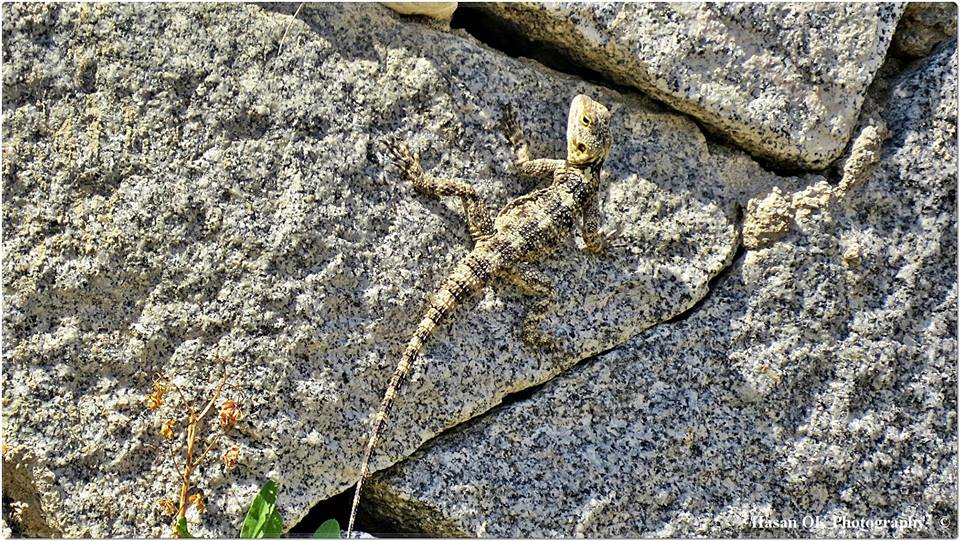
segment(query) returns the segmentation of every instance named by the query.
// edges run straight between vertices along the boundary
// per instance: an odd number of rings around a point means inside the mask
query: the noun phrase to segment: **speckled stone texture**
[[[491,3],[482,8],[494,16],[513,25],[524,36],[553,45],[582,64],[622,84],[631,85],[699,119],[757,155],[804,168],[822,168],[841,155],[855,125],[864,95],[889,46],[904,4],[806,3],[754,3],[690,4],[644,3]]]
[[[893,137],[881,148],[880,161],[859,187],[796,216],[795,227],[774,243],[746,254],[720,278],[705,301],[686,319],[657,326],[616,350],[581,365],[545,385],[528,399],[512,404],[440,438],[369,485],[375,510],[431,527],[430,534],[502,537],[957,537],[957,130],[957,41],[951,41],[894,80],[883,113]],[[817,176],[805,179],[816,192]]]
[[[544,268],[558,288],[558,300],[543,325],[564,352],[554,356],[522,346],[519,329],[527,302],[513,290],[499,287],[459,313],[429,344],[416,373],[395,404],[375,468],[391,465],[443,430],[486,410],[514,391],[543,382],[583,358],[611,348],[651,326],[685,311],[707,293],[709,280],[731,261],[736,244],[734,199],[725,195],[727,179],[695,123],[639,98],[628,98],[489,50],[468,36],[436,32],[377,5],[307,5],[292,19],[296,5],[19,4],[3,6],[3,144],[3,406],[4,470],[23,473],[4,477],[4,495],[42,510],[42,530],[56,536],[154,536],[170,533],[156,501],[176,495],[177,476],[158,431],[177,399],[171,394],[161,416],[144,409],[154,373],[162,370],[193,396],[207,396],[225,358],[231,375],[228,397],[241,397],[246,419],[222,441],[240,448],[240,465],[228,472],[216,458],[195,476],[206,497],[206,513],[190,524],[195,535],[234,536],[255,491],[270,477],[280,484],[280,511],[288,527],[319,502],[354,483],[368,421],[432,290],[469,247],[458,201],[437,202],[416,195],[381,158],[383,137],[399,135],[421,152],[426,169],[471,180],[494,208],[531,188],[510,172],[511,150],[496,126],[504,104],[515,105],[537,156],[562,157],[567,107],[574,94],[587,93],[611,108],[615,143],[608,164],[607,227],[623,224],[625,245],[604,259],[581,254],[571,241]]]
[[[936,44],[957,35],[957,4],[953,2],[909,2],[904,11],[891,45],[891,50],[900,55],[917,58],[927,55]]]

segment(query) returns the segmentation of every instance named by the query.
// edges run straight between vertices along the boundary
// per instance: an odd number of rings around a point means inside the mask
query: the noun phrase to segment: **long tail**
[[[425,341],[441,323],[445,321],[458,305],[484,286],[495,269],[490,263],[487,250],[474,250],[459,263],[438,291],[431,299],[429,308],[406,347],[385,392],[371,430],[362,461],[359,479],[356,486],[347,531],[347,538],[351,538],[357,509],[360,499],[363,482],[369,474],[369,463],[389,411],[400,387],[412,371],[413,365],[421,350]]]

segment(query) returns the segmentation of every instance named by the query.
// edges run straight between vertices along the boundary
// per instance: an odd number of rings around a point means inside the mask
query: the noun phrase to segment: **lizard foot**
[[[583,250],[594,255],[601,255],[607,252],[611,248],[625,246],[624,242],[613,242],[621,237],[624,228],[623,224],[619,224],[614,230],[606,230],[602,229],[591,235],[584,236],[584,246]]]
[[[501,128],[508,139],[515,148],[526,146],[526,142],[523,130],[517,114],[513,107],[508,105],[505,108],[501,121]]]
[[[400,171],[403,177],[407,180],[417,184],[424,174],[424,172],[419,162],[419,155],[411,152],[404,142],[396,140],[392,140],[387,143],[387,149],[390,154],[394,164]]]
[[[558,351],[559,348],[554,337],[542,331],[541,324],[545,318],[549,300],[543,299],[530,308],[524,320],[521,331],[521,338],[526,345],[534,349],[549,351]]]

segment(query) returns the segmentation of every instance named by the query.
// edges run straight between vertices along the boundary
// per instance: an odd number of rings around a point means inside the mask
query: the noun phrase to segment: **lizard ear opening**
[[[586,150],[586,146],[582,143],[578,143],[580,144],[577,144],[577,149],[579,152],[583,152]]]

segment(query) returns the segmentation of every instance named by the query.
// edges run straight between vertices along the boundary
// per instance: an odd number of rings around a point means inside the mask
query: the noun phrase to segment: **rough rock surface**
[[[957,35],[957,21],[958,14],[956,2],[909,2],[904,11],[891,45],[891,49],[898,54],[909,57],[918,58],[927,55],[936,44]]]
[[[805,168],[822,168],[841,155],[851,135],[868,85],[882,62],[904,4],[804,3],[769,4],[563,3],[489,3],[483,8],[529,38],[548,42],[586,66],[622,84],[631,85],[699,119],[756,154]]]
[[[598,353],[688,309],[707,292],[709,279],[730,263],[736,243],[733,200],[724,196],[724,178],[700,131],[687,118],[489,50],[468,36],[440,33],[403,19],[380,5],[306,5],[295,19],[293,5],[49,4],[5,5],[3,27],[3,246],[4,251],[3,404],[4,472],[4,495],[43,510],[41,524],[24,533],[72,536],[156,536],[170,532],[157,500],[175,496],[177,475],[160,434],[161,423],[178,412],[175,392],[157,413],[143,407],[155,373],[162,371],[198,401],[209,395],[223,358],[231,374],[227,397],[240,399],[247,418],[220,443],[240,448],[240,465],[229,471],[215,458],[195,475],[206,498],[206,513],[191,517],[194,535],[235,536],[251,496],[269,477],[280,483],[279,509],[288,527],[317,502],[353,484],[368,421],[428,294],[468,247],[457,201],[437,202],[416,196],[379,158],[382,138],[400,134],[422,153],[425,167],[473,181],[494,208],[530,187],[508,171],[512,152],[496,124],[504,103],[515,104],[537,155],[562,156],[566,109],[573,95],[584,92],[609,105],[614,119],[606,207],[608,226],[623,223],[626,246],[601,259],[581,253],[570,243],[545,267],[560,296],[543,329],[559,339],[564,354],[552,356],[523,347],[518,328],[526,305],[518,294],[504,287],[488,293],[431,341],[415,375],[396,403],[375,468],[392,464],[444,429],[488,409],[508,393],[545,381],[580,359]]]
[[[851,146],[850,154],[843,160],[842,175],[837,185],[833,186],[822,178],[790,194],[783,194],[779,186],[775,186],[769,191],[752,198],[747,202],[742,228],[742,244],[747,249],[756,249],[767,245],[786,235],[796,222],[798,216],[805,219],[813,212],[818,212],[843,198],[866,181],[880,157],[881,145],[890,135],[881,119],[880,126],[866,125]]]
[[[952,41],[894,81],[883,111],[893,136],[880,150],[880,163],[839,198],[821,178],[807,176],[808,190],[785,185],[782,192],[806,193],[807,211],[795,213],[795,227],[770,245],[744,254],[688,319],[659,325],[616,350],[592,360],[551,381],[526,400],[504,407],[432,442],[407,461],[376,478],[370,489],[381,504],[372,507],[400,521],[414,519],[431,534],[519,537],[585,536],[590,537],[957,537],[957,130],[957,41]]]

